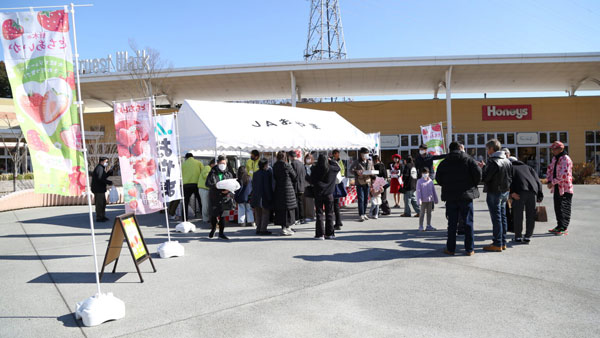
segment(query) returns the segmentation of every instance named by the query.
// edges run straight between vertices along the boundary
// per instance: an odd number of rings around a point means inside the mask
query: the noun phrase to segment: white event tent
[[[362,147],[373,148],[374,144],[371,138],[335,112],[291,107],[285,106],[205,101],[185,100],[178,114],[178,123],[181,152],[209,150],[222,151],[229,150],[250,151],[254,149],[262,151],[272,151],[297,149],[312,150],[355,149]]]

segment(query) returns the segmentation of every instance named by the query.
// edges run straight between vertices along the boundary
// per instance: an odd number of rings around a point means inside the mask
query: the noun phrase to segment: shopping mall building
[[[380,132],[382,153],[386,161],[397,151],[403,156],[416,153],[420,142],[420,126],[443,121],[445,135],[464,143],[467,151],[475,157],[485,157],[485,142],[495,137],[519,158],[543,173],[550,159],[549,145],[556,140],[563,141],[574,162],[592,162],[600,171],[600,96],[577,96],[583,92],[600,92],[600,53],[568,53],[562,54],[503,55],[358,59],[331,61],[270,63],[169,69],[158,74],[154,92],[160,105],[176,107],[186,99],[228,101],[287,100],[292,106],[335,111],[366,133]],[[81,76],[82,90],[85,106],[85,128],[104,135],[102,142],[115,142],[111,101],[141,97],[137,80],[127,73],[111,71],[110,67],[87,67],[86,73]],[[428,99],[410,100],[362,101],[370,97],[400,97],[404,95],[429,95]],[[326,98],[336,97],[338,102],[314,102],[306,98]],[[554,92],[556,97],[536,97],[536,93]],[[475,98],[451,98],[454,94],[468,94]],[[500,93],[507,98],[485,98]],[[361,101],[341,100],[360,96]],[[531,97],[521,97],[523,93],[531,93]]]

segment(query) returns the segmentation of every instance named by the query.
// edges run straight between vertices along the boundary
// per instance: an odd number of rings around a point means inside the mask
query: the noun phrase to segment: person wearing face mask
[[[303,194],[304,198],[303,202],[304,204],[305,217],[305,221],[308,222],[312,221],[315,217],[315,204],[313,187],[308,178],[306,181],[305,193]],[[314,163],[314,158],[311,153],[307,153],[304,159],[307,178],[310,174]]]
[[[362,147],[359,152],[359,159],[352,165],[351,170],[354,174],[356,179],[355,183],[357,192],[359,220],[361,222],[369,219],[366,213],[369,191],[369,185],[371,181],[370,174],[366,174],[363,172],[375,170],[373,164],[369,159],[369,149]]]
[[[418,179],[416,189],[417,203],[420,207],[419,222],[419,231],[424,231],[423,224],[424,218],[426,214],[427,218],[427,226],[425,230],[430,231],[438,230],[431,225],[431,217],[433,204],[438,204],[438,198],[433,181],[429,177],[429,170],[426,168],[424,168],[420,179]]]
[[[112,169],[107,171],[106,169],[108,165],[108,158],[104,157],[100,157],[99,163],[95,168],[92,174],[91,190],[94,195],[95,199],[96,221],[99,222],[104,222],[109,220],[105,215],[106,201],[106,197],[107,185],[112,185],[111,181],[106,178],[113,175]]]
[[[276,156],[277,161],[273,166],[273,175],[275,183],[274,196],[274,206],[275,215],[274,224],[282,227],[281,235],[286,236],[291,236],[294,232],[290,227],[295,224],[295,210],[297,207],[297,202],[294,187],[297,177],[295,172],[289,163],[287,163],[287,154],[283,151],[279,151]]]
[[[305,189],[307,185],[306,180],[307,175],[305,165],[297,158],[301,158],[301,150],[295,151],[293,150],[288,152],[288,156],[290,163],[290,165],[296,174],[297,179],[294,184],[294,188],[296,195],[297,203],[297,207],[295,212],[296,224],[306,224],[305,215],[304,204],[303,202]]]
[[[215,233],[217,224],[219,225],[219,238],[227,240],[230,239],[224,234],[225,220],[223,216],[223,211],[233,209],[232,193],[226,190],[217,188],[216,186],[218,182],[226,179],[232,179],[233,175],[227,168],[226,160],[225,156],[221,155],[217,158],[217,165],[211,169],[206,180],[206,185],[209,189],[210,199],[210,214],[211,230],[208,238],[213,238]]]
[[[390,192],[394,197],[394,201],[395,203],[394,208],[399,208],[400,199],[402,184],[402,177],[401,175],[403,167],[401,162],[402,158],[400,154],[395,154],[392,156],[393,162],[390,166],[390,178],[391,176],[390,185]]]
[[[427,145],[421,144],[419,147],[419,155],[414,159],[416,169],[417,169],[418,178],[420,179],[423,168],[427,168],[429,171],[429,175],[431,179],[435,179],[435,172],[433,169],[433,161],[442,159],[446,158],[447,154],[436,155],[432,155],[427,153]]]

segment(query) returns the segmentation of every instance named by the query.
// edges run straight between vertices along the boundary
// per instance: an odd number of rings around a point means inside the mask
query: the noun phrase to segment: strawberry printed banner
[[[119,160],[121,171],[126,212],[133,212],[137,214],[147,214],[162,210],[162,195],[160,189],[159,177],[156,160],[158,156],[156,147],[154,122],[151,113],[152,107],[150,99],[140,101],[118,102],[114,104],[115,129],[116,134]]]
[[[441,121],[440,123],[433,124],[425,126],[421,126],[421,134],[423,142],[427,147],[427,153],[434,155],[440,155],[445,153],[445,144],[443,134],[443,129]]]
[[[74,196],[81,195],[85,190],[86,183],[80,123],[77,109],[75,83],[73,73],[73,61],[69,31],[68,11],[60,10],[53,11],[0,13],[0,21],[2,25],[2,42],[7,72],[11,86],[17,119],[25,136],[31,156],[35,180],[35,192]]]

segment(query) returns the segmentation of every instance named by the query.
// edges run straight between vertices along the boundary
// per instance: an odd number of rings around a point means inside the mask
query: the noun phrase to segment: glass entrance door
[[[536,172],[539,172],[539,166],[538,168],[539,163],[538,159],[539,157],[537,151],[538,147],[532,146],[534,147],[518,147],[517,150],[517,158],[522,162],[530,166],[536,170]]]

